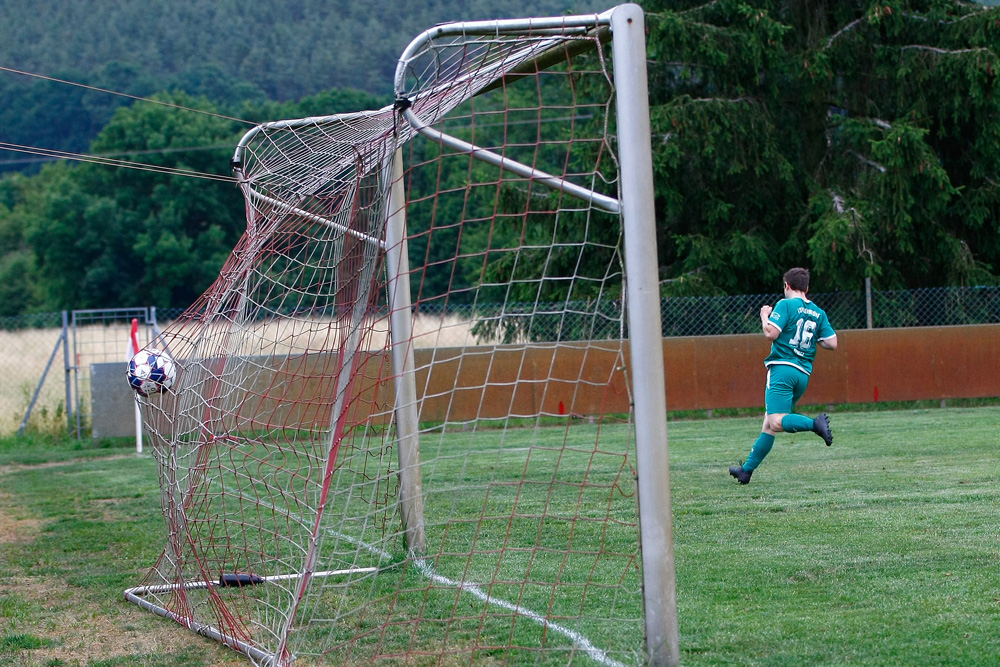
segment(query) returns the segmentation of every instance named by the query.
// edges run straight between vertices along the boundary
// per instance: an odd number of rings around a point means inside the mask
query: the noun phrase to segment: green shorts
[[[767,367],[767,380],[765,396],[765,406],[766,414],[787,414],[792,412],[795,405],[805,392],[809,381],[809,375],[792,366],[783,364],[775,364]]]

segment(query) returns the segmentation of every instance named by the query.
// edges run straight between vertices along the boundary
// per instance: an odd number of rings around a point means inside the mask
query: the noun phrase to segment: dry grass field
[[[79,403],[83,415],[89,414],[90,397],[89,370],[91,364],[125,360],[131,326],[123,321],[109,324],[81,326],[69,332],[69,362],[77,371],[68,375],[65,370],[66,360],[62,346],[57,351],[32,413],[29,429],[58,433],[66,423],[66,383],[68,377],[72,391],[72,402]],[[60,328],[0,331],[0,435],[9,435],[17,431],[61,334]],[[237,354],[283,354],[294,348],[316,350],[334,348],[337,342],[331,334],[330,319],[278,320],[254,324]],[[477,339],[471,332],[472,322],[455,316],[417,315],[414,319],[414,346],[421,348],[490,344],[498,341]],[[381,349],[386,345],[388,334],[388,318],[373,318],[370,323],[371,334],[367,344],[370,349]],[[140,333],[140,345],[147,343]]]
[[[61,329],[29,329],[18,331],[0,331],[0,435],[16,432],[45,369],[46,365],[61,334]],[[41,392],[32,425],[41,428],[56,420],[65,423],[65,383],[64,358],[60,347]]]

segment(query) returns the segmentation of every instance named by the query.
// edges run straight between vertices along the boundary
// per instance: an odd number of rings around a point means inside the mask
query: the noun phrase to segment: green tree
[[[0,181],[0,280],[0,314],[15,314],[36,309],[106,307],[137,303],[179,308],[191,304],[212,282],[245,228],[245,206],[240,192],[230,179],[230,161],[236,142],[251,125],[226,117],[208,100],[180,92],[156,95],[154,101],[118,108],[91,146],[89,153],[131,163],[127,166],[51,163],[34,176],[11,175]],[[245,101],[241,112],[257,120],[318,115],[378,107],[388,102],[359,91],[326,91],[294,103],[253,100]],[[211,176],[225,180],[197,178],[191,175]]]
[[[72,180],[72,171],[68,165],[57,163],[48,165],[38,175],[30,177],[15,176],[4,178],[5,190],[12,194],[9,198],[13,205],[7,210],[0,209],[0,227],[4,227],[8,251],[1,256],[3,264],[15,285],[19,282],[13,274],[20,270],[26,271],[33,288],[30,292],[16,287],[4,291],[2,309],[6,313],[12,315],[39,309],[54,310],[73,302],[60,300],[72,290],[72,278],[79,266],[79,258],[74,257],[72,249],[75,244],[71,236],[75,220],[71,213],[84,205],[85,198]],[[53,265],[50,270],[39,267],[38,244],[46,247],[67,249],[61,257],[69,266]],[[56,226],[51,224],[56,219],[65,220],[66,225]]]
[[[790,264],[814,267],[814,290],[859,289],[866,276],[883,289],[995,282],[1000,259],[997,175],[1000,157],[1000,100],[995,83],[1000,32],[1000,11],[958,1],[790,2],[759,0],[719,0],[707,2],[648,1],[650,77],[661,276],[668,294],[695,294],[773,291],[782,270]]]
[[[227,176],[229,152],[243,129],[238,123],[214,114],[216,108],[205,101],[179,94],[157,96],[160,101],[189,108],[198,108],[207,113],[184,112],[161,104],[141,103],[119,110],[91,147],[91,152],[147,165],[140,169],[89,164],[74,166],[60,164],[44,169],[24,208],[35,212],[24,225],[25,237],[35,255],[49,305],[58,308],[105,307],[131,303],[181,307],[190,303],[212,280],[244,227],[242,202],[235,185],[171,173],[175,170]]]
[[[79,183],[94,197],[88,208],[83,242],[94,250],[85,281],[88,294],[99,295],[103,302],[142,302],[182,307],[192,302],[214,277],[245,227],[242,199],[234,184],[142,169],[110,168],[89,164],[79,167]],[[140,102],[128,109],[120,109],[92,146],[93,153],[115,154],[160,169],[228,176],[230,152],[246,126],[218,115],[214,104],[182,94],[157,96],[162,101],[207,113],[184,112],[167,106]],[[127,282],[122,285],[123,266]]]
[[[5,249],[0,256],[0,316],[14,316],[33,309],[42,301],[32,253],[24,241],[25,209],[16,207],[23,200],[25,188],[31,183],[31,179],[16,175],[0,180],[0,248]]]

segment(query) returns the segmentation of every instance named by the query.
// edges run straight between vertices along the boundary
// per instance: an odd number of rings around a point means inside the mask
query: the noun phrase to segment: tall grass
[[[69,408],[82,410],[85,424],[90,408],[90,364],[120,361],[124,364],[130,336],[130,325],[124,321],[75,327],[70,333],[70,364],[76,368],[67,376],[64,349],[58,349],[43,383],[26,430],[34,432],[59,433],[66,428],[66,381],[70,380],[77,404]],[[61,334],[61,328],[32,329],[0,330],[0,436],[13,434],[17,431],[39,384]],[[333,345],[329,318],[303,319],[276,319],[249,324],[255,335],[248,339],[248,347],[231,353],[283,355],[293,350],[288,341],[294,340],[295,349],[327,349]],[[420,314],[414,318],[414,346],[419,348],[493,344],[500,341],[472,334],[473,323],[467,316]],[[371,337],[368,344],[377,350],[385,347],[388,334],[388,319],[383,317],[370,320]]]
[[[47,363],[60,336],[62,329],[27,329],[16,331],[0,331],[0,434],[10,434],[16,432],[41,379]],[[61,352],[55,360],[40,394],[37,411],[34,416],[32,426],[37,430],[51,430],[50,426],[55,423],[65,428],[65,405],[64,360]]]
[[[682,656],[684,665],[995,665],[1000,659],[1000,461],[996,453],[1000,408],[983,408],[833,413],[834,445],[828,449],[812,434],[782,435],[748,486],[738,486],[726,468],[745,456],[760,426],[759,417],[671,421],[670,456]],[[137,666],[250,664],[244,658],[122,601],[122,589],[136,584],[158,555],[165,539],[153,460],[128,453],[131,442],[88,444],[36,437],[0,439],[0,664],[23,665]],[[535,655],[518,655],[519,664],[534,664]],[[582,653],[573,664],[594,664]]]

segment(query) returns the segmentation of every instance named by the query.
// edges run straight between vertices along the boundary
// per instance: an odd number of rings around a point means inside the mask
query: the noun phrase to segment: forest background
[[[1000,267],[1000,10],[983,3],[944,0],[875,2],[730,0],[700,2],[647,0],[648,53],[661,287],[665,296],[776,292],[785,267],[805,264],[813,269],[813,291],[858,290],[868,277],[877,289],[999,284]],[[231,151],[251,123],[376,108],[391,102],[392,74],[404,45],[423,30],[442,21],[590,12],[610,7],[590,0],[509,0],[502,10],[479,0],[351,3],[340,0],[141,0],[40,0],[34,3],[0,3],[0,149],[0,214],[0,316],[65,309],[132,305],[187,306],[211,283],[244,228],[244,204],[232,182],[37,157],[38,148],[105,156],[167,168],[229,176]]]

